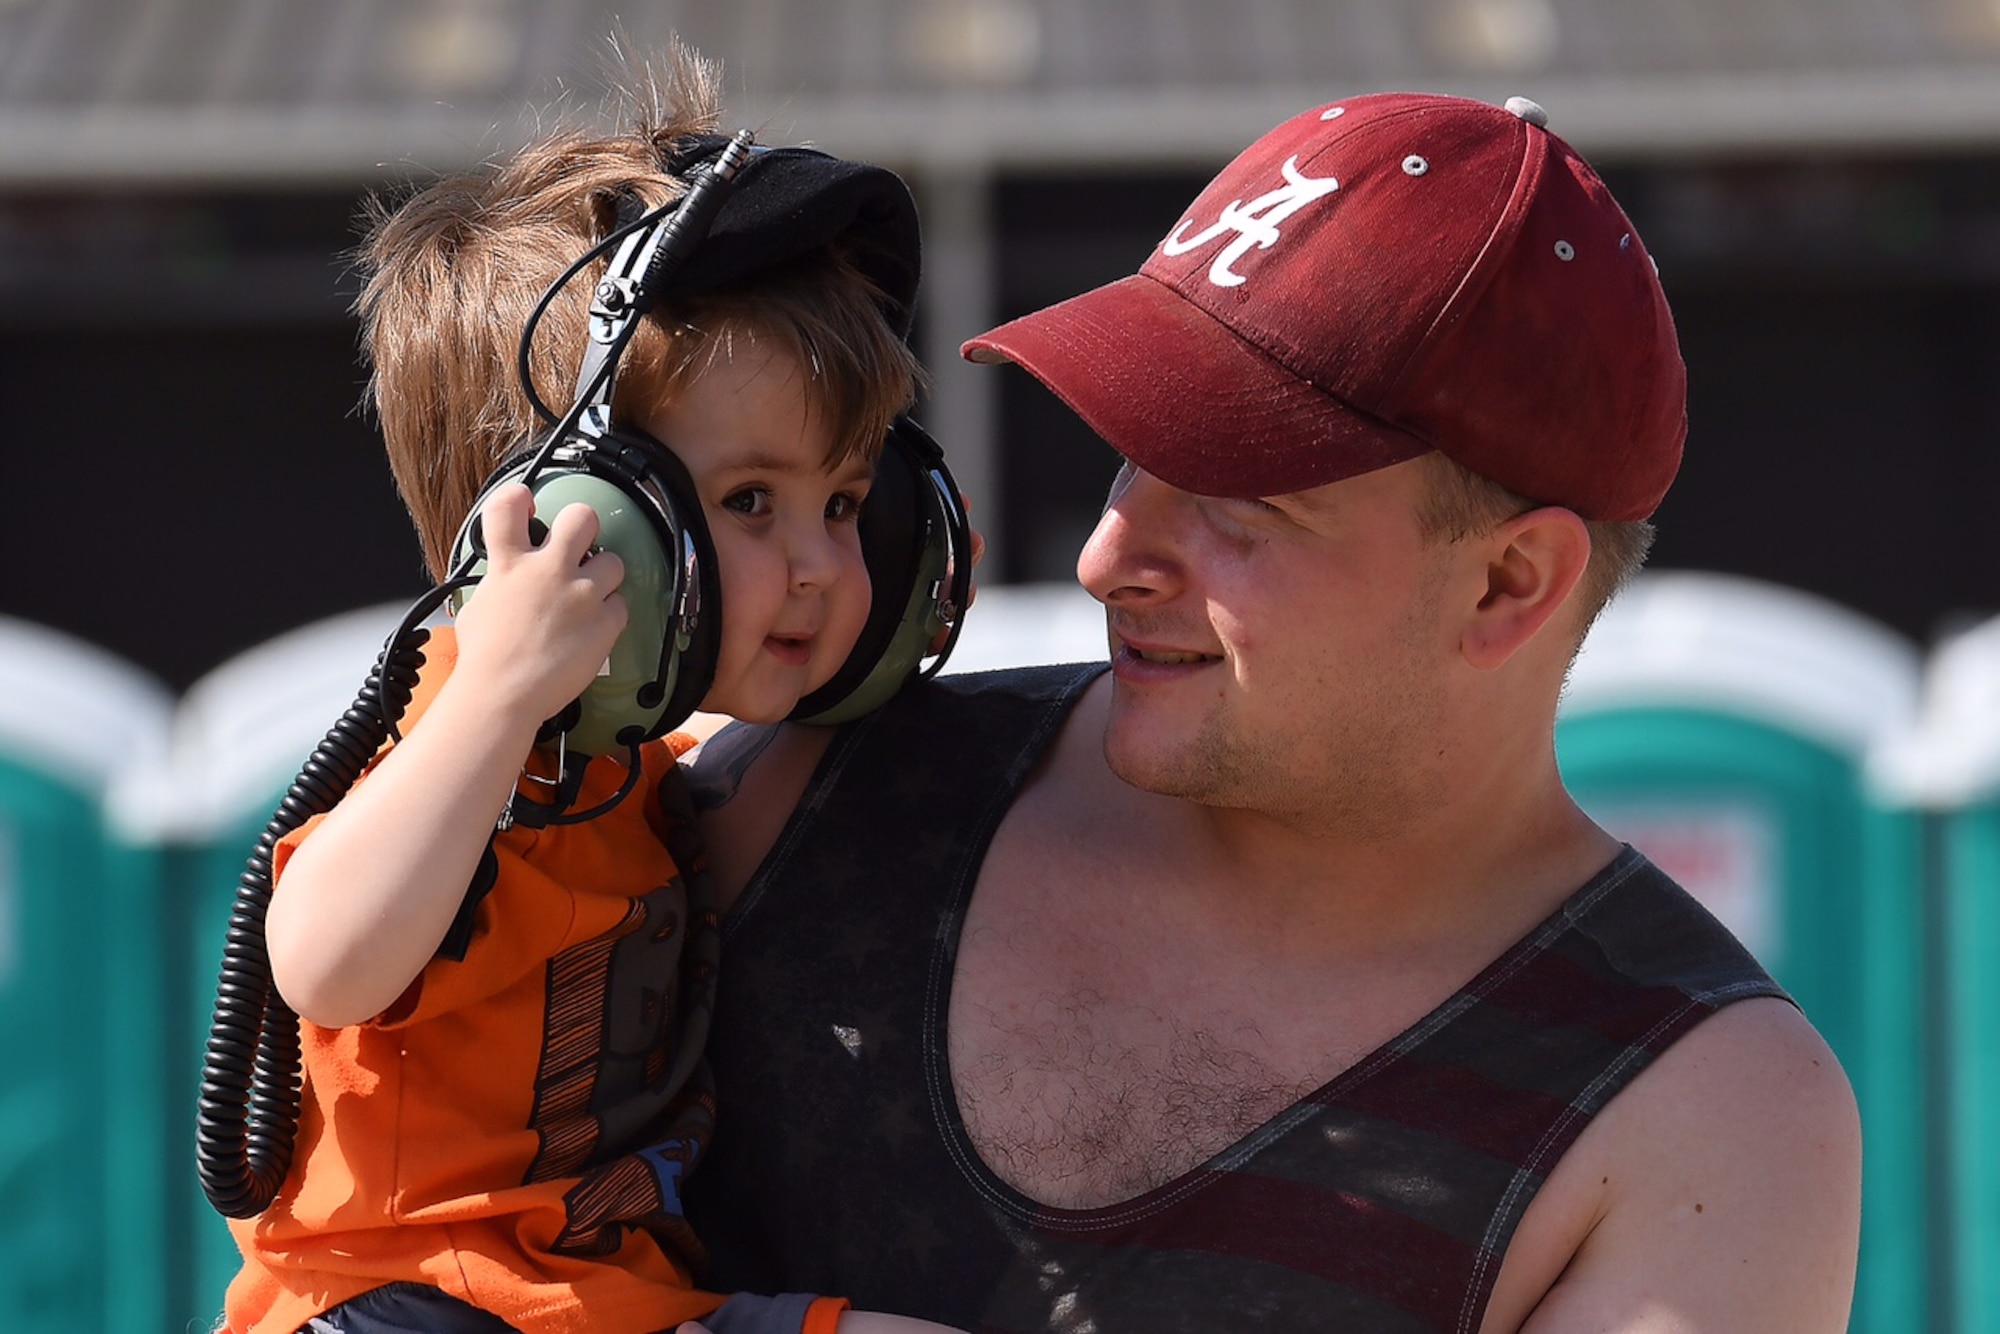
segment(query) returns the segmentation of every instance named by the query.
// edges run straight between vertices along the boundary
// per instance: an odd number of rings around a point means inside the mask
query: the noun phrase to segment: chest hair
[[[1221,1016],[1174,1013],[1155,1006],[1113,1002],[1089,987],[1079,986],[1024,1006],[953,1005],[951,1059],[962,1119],[975,1149],[1000,1178],[1041,1203],[1072,1208],[1096,1207],[1127,1200],[1180,1176],[1241,1139],[1323,1083],[1332,1071],[1287,1076],[1259,1051],[1265,1045],[1253,1024]]]

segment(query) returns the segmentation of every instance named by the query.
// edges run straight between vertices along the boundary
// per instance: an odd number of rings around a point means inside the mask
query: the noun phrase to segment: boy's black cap
[[[885,315],[900,337],[909,335],[921,271],[920,231],[915,201],[905,181],[887,168],[838,158],[815,149],[756,145],[703,241],[665,283],[661,295],[669,297],[712,289],[844,239],[852,261],[889,299]],[[704,135],[678,139],[668,168],[682,178],[729,143],[726,136]]]

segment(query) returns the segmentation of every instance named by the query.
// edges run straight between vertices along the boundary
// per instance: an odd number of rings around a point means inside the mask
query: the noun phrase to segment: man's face
[[[715,547],[722,591],[722,639],[715,680],[701,708],[747,721],[770,722],[786,717],[802,697],[826,683],[846,660],[867,620],[871,585],[860,551],[857,521],[874,474],[871,464],[857,457],[827,469],[830,433],[806,400],[804,372],[791,356],[744,337],[641,423],[647,431],[674,451],[692,476]]]
[[[1261,500],[1212,498],[1181,491],[1127,464],[1079,561],[1079,580],[1106,608],[1115,686],[1104,748],[1113,771],[1137,787],[1223,807],[1252,809],[1362,835],[1386,830],[1435,797],[1435,777],[1451,752],[1445,684],[1459,633],[1448,615],[1453,547],[1425,540],[1415,515],[1427,479],[1412,461],[1308,491]]]

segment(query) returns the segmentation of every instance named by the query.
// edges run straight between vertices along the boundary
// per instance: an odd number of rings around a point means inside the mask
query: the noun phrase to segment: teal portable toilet
[[[165,762],[113,790],[113,814],[128,838],[162,848],[163,885],[160,936],[173,963],[164,1064],[169,1213],[173,1221],[168,1294],[146,1328],[210,1329],[239,1260],[226,1224],[202,1193],[195,1163],[195,1128],[200,1078],[229,915],[246,861],[303,762],[357,695],[404,606],[361,609],[298,628],[220,664],[188,689],[175,715]]]
[[[1933,1050],[1944,1143],[1937,1178],[1943,1198],[1934,1205],[1944,1237],[1940,1306],[1948,1306],[1937,1326],[1961,1334],[2000,1334],[2000,1124],[2000,971],[1993,959],[2000,946],[2000,618],[1941,644],[1932,654],[1918,734],[1878,765],[1878,783],[1903,804],[1922,812],[1929,826],[1930,872],[1939,906],[1937,973],[1941,1032]]]
[[[1924,664],[1917,646],[1849,609],[1795,590],[1730,576],[1665,572],[1642,575],[1607,611],[1586,639],[1559,713],[1556,750],[1565,780],[1593,819],[1648,855],[1727,923],[1801,1005],[1843,1063],[1862,1111],[1865,1155],[1862,1254],[1852,1330],[1867,1334],[1925,1330],[1929,1295],[1925,1134],[1925,917],[1918,819],[1879,801],[1869,775],[1876,756],[1907,739],[1915,726]]]
[[[103,649],[32,623],[0,616],[0,1073],[0,1329],[48,1334],[154,1328],[166,1221],[157,1165],[163,1137],[153,1100],[161,1078],[159,1013],[162,994],[152,862],[145,849],[120,846],[106,833],[103,796],[117,774],[156,762],[164,746],[173,697],[156,679]]]

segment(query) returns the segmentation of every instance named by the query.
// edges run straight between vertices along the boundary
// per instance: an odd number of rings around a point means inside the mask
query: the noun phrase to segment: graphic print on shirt
[[[629,901],[624,919],[610,931],[558,954],[548,963],[545,1032],[531,1124],[542,1144],[524,1179],[529,1182],[576,1176],[582,1180],[564,1197],[571,1217],[555,1249],[575,1253],[607,1253],[617,1249],[624,1227],[654,1225],[664,1216],[679,1216],[678,1181],[684,1163],[696,1155],[698,1145],[665,1143],[644,1154],[628,1153],[606,1161],[599,1146],[643,1143],[642,1132],[660,1123],[680,1089],[673,1085],[672,1047],[679,1021],[677,986],[685,934],[686,892],[679,877],[666,886]]]

